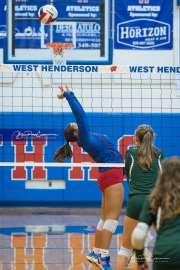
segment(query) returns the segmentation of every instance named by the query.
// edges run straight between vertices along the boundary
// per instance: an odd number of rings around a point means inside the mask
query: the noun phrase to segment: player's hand
[[[59,91],[58,96],[57,94],[58,99],[63,99],[64,98],[64,94],[65,92],[69,92],[70,90],[68,86],[59,86]]]

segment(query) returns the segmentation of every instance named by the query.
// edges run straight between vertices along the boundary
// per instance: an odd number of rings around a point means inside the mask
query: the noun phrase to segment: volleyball
[[[45,5],[41,7],[38,12],[38,16],[41,23],[45,24],[49,24],[56,20],[57,16],[58,16],[58,12],[56,8],[52,5]]]

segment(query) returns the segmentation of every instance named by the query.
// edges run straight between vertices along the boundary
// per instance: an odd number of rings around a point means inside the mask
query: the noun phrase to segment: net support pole
[[[101,13],[100,26],[101,30],[100,35],[100,53],[101,57],[104,57],[105,55],[105,32],[104,34],[105,30],[105,14],[104,16],[105,9],[105,5],[104,0],[102,0],[100,6],[100,15]]]
[[[15,57],[15,41],[16,29],[15,31],[16,25],[15,10],[15,1],[17,0],[12,0],[12,31],[11,29],[12,37],[12,49],[11,47],[12,53],[11,51],[13,57],[14,55]]]

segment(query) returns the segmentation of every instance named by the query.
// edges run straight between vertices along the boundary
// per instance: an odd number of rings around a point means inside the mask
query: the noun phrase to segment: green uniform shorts
[[[128,199],[127,210],[127,211],[126,215],[131,218],[138,220],[144,203],[147,195],[141,194],[137,194],[135,195],[130,195]]]
[[[163,264],[159,263],[153,263],[153,270],[180,270],[180,265],[176,265],[164,263],[165,264],[161,263]]]

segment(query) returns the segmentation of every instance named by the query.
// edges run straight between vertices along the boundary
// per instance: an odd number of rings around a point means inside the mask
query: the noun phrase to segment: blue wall
[[[42,138],[46,133],[47,143],[44,147],[44,162],[53,162],[53,154],[57,147],[64,143],[63,134],[64,126],[69,122],[74,120],[71,113],[0,113],[0,120],[1,125],[0,134],[0,162],[8,161],[15,162],[15,146],[12,141],[16,141],[27,140],[26,152],[33,151],[31,143],[33,138],[36,139]],[[163,150],[165,156],[179,155],[180,143],[180,114],[162,114],[110,113],[88,113],[88,118],[92,131],[107,134],[112,140],[118,149],[118,139],[124,135],[132,135],[135,129],[139,124],[146,123],[152,126],[156,134],[155,144]],[[97,186],[96,181],[88,180],[88,168],[85,169],[84,180],[68,181],[68,168],[48,168],[48,179],[66,179],[66,190],[33,190],[25,189],[25,179],[19,179],[11,180],[11,167],[0,167],[0,202],[12,201],[29,202],[37,201],[35,202],[62,202],[83,201],[96,202],[100,201],[101,194]],[[29,167],[27,175],[28,180],[32,180],[31,171]],[[125,201],[127,198],[127,183],[125,183],[126,189],[126,196]]]

